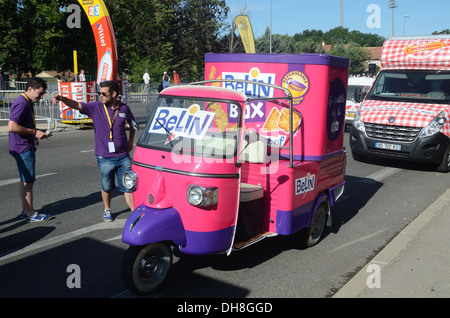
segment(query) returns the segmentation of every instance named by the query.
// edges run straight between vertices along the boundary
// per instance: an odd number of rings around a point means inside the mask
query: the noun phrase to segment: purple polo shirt
[[[82,107],[82,112],[90,117],[93,121],[95,132],[95,155],[105,157],[119,157],[128,154],[128,139],[125,127],[125,123],[135,119],[128,105],[119,102],[117,115],[113,123],[113,139],[115,147],[115,153],[110,153],[108,145],[110,141],[110,124],[103,105],[101,102],[93,102],[89,103],[81,103]],[[109,107],[106,107],[111,121],[112,122],[115,114],[115,110],[113,110]]]
[[[11,106],[10,117],[9,119],[24,127],[34,129],[35,127],[33,120],[33,115],[34,111],[33,107],[33,103],[29,103],[26,98],[22,95],[14,100]],[[24,135],[12,132],[9,132],[9,151],[11,155],[18,154],[22,154],[29,150],[36,150],[35,143],[35,139],[34,135]]]

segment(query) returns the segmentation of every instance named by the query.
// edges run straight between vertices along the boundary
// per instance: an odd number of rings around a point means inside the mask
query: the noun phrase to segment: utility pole
[[[397,6],[398,7],[395,2],[395,0],[388,0],[389,4],[389,8],[393,9],[392,10],[392,36],[396,35],[395,34],[394,29],[394,10]]]
[[[270,5],[271,5],[270,14],[270,54],[272,54],[272,0],[271,0]]]

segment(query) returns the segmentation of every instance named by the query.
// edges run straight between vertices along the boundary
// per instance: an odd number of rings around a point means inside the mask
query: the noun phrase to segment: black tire
[[[125,254],[122,269],[122,273],[125,283],[130,290],[140,295],[146,295],[158,289],[164,281],[171,267],[173,258],[170,246],[163,242],[159,242],[141,246],[130,246]]]
[[[448,173],[450,170],[450,144],[449,144],[445,153],[444,154],[442,161],[438,166],[437,169],[437,171],[445,173]]]
[[[326,220],[328,215],[329,205],[325,202],[318,207],[311,225],[306,232],[305,242],[304,242],[307,247],[310,247],[315,245],[319,242],[326,224]]]

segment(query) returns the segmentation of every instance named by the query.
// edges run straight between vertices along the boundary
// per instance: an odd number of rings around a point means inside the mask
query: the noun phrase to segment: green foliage
[[[365,72],[369,68],[366,62],[369,58],[369,53],[362,47],[355,43],[351,43],[346,47],[342,43],[332,47],[328,54],[339,56],[346,57],[351,59],[351,63],[349,72],[352,74],[356,74]]]
[[[173,70],[177,70],[184,82],[203,78],[204,68],[204,54],[210,52],[222,53],[237,52],[245,52],[233,22],[234,17],[229,17],[229,9],[225,0],[103,0],[110,14],[116,37],[119,62],[119,73],[125,72],[132,82],[142,82],[142,76],[147,68],[153,82],[160,82],[164,70],[171,75]],[[4,71],[35,74],[45,70],[73,70],[73,50],[77,50],[79,69],[84,68],[87,74],[94,78],[97,70],[97,57],[94,38],[89,21],[83,11],[81,15],[81,28],[68,29],[66,21],[69,16],[65,8],[70,4],[78,4],[77,0],[0,0],[0,63]],[[377,35],[351,31],[345,28],[338,27],[325,32],[320,30],[305,30],[292,36],[276,34],[272,34],[272,53],[325,53],[323,43],[332,44],[332,50],[327,53],[351,58],[351,72],[362,72],[366,67],[367,53],[362,47],[381,46],[385,39]],[[270,31],[267,27],[265,34],[254,40],[257,53],[270,53]],[[443,30],[438,34],[449,33],[449,30]]]

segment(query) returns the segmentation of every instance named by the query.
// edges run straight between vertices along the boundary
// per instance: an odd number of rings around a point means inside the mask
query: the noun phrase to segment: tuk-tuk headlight
[[[131,171],[125,171],[122,176],[122,182],[124,187],[129,190],[134,191],[136,190],[137,186],[137,175],[135,172]]]
[[[217,204],[218,200],[218,188],[215,187],[207,188],[200,186],[194,185],[190,185],[187,192],[187,198],[189,203],[195,206],[209,206]]]

